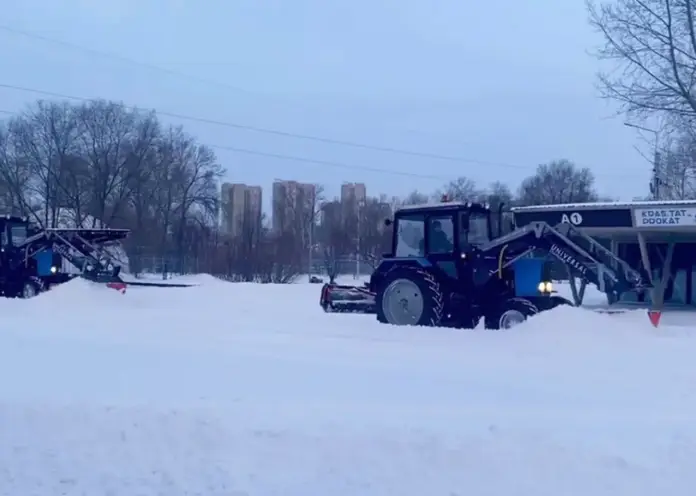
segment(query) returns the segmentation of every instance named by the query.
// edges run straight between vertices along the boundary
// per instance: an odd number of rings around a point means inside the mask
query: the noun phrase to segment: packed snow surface
[[[509,332],[392,327],[375,323],[374,316],[323,314],[318,307],[319,285],[303,284],[281,286],[225,283],[208,277],[192,288],[130,288],[125,295],[77,280],[28,301],[0,300],[0,496],[97,495],[470,496],[633,496],[692,495],[696,484],[696,330],[690,326],[652,328],[643,312],[609,315],[565,307],[539,316]]]

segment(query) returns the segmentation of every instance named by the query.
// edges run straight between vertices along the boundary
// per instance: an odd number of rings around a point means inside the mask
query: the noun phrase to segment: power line
[[[431,179],[443,181],[451,180],[452,176],[443,176],[405,172],[347,163],[316,159],[285,154],[280,154],[250,149],[235,147],[224,145],[209,144],[205,143],[208,147],[237,153],[289,161],[300,162],[328,167],[353,170],[357,170],[409,177],[421,179]],[[17,113],[0,109],[0,114],[6,114],[13,115]]]
[[[425,174],[391,170],[374,167],[331,161],[316,159],[305,157],[267,152],[224,145],[210,144],[205,145],[213,148],[232,152],[281,160],[292,161],[343,169],[356,170],[422,179],[446,181],[452,180],[453,176],[445,176]],[[9,114],[16,114],[13,112],[0,109],[0,113]]]
[[[242,92],[251,93],[248,89],[232,85],[218,81],[211,80],[186,73],[129,58],[122,55],[110,52],[98,50],[73,43],[5,25],[0,24],[0,30],[15,35],[62,46],[74,50],[82,52],[91,56],[111,59],[134,66],[147,69],[151,71],[158,72],[168,75],[190,80],[191,81],[233,90]]]
[[[517,164],[510,164],[484,161],[462,157],[452,156],[367,144],[356,142],[296,133],[274,129],[254,126],[188,115],[162,111],[155,109],[150,109],[160,115],[183,120],[267,134],[322,143],[403,155],[447,161],[495,167],[526,169],[530,167]],[[32,93],[53,97],[81,101],[94,101],[94,98],[81,97],[20,86],[0,83],[0,88],[3,88]],[[124,104],[125,107],[133,110],[142,109],[138,107]]]
[[[282,160],[293,161],[325,166],[328,167],[379,173],[424,179],[432,179],[444,181],[451,180],[452,176],[442,176],[391,170],[374,167],[331,161],[316,159],[285,154],[280,154],[250,149],[222,145],[210,144],[205,145],[217,149],[238,153]],[[0,109],[0,114],[15,114],[15,112]]]
[[[336,168],[382,173],[422,179],[432,179],[444,181],[452,180],[454,176],[443,176],[423,174],[383,169],[374,167],[351,164],[315,159],[284,154],[280,154],[220,145],[207,145],[213,148],[225,150],[234,152],[284,160],[295,161]]]
[[[247,93],[252,93],[249,89],[192,75],[187,73],[140,61],[116,53],[98,50],[85,46],[7,25],[0,24],[0,29],[10,34],[61,46],[93,56],[111,59],[134,66],[196,82]],[[225,123],[227,127],[236,127],[242,129],[288,137],[318,141],[325,143],[368,149],[391,153],[395,153],[434,159],[470,163],[487,166],[510,167],[516,168],[520,166],[508,164],[493,163],[484,161],[424,152],[406,150],[390,147],[383,147],[342,140],[337,140],[323,137],[302,135],[278,130],[237,124]],[[185,119],[189,117],[159,112],[163,115]],[[222,123],[198,119],[199,121],[219,125]]]
[[[357,148],[424,158],[494,167],[528,170],[537,168],[535,166],[483,161],[469,158],[414,151],[396,148],[373,145],[309,135],[300,134],[278,130],[253,126],[242,124],[162,111],[152,108],[151,110],[160,115],[183,120],[267,134]],[[1,88],[37,94],[51,97],[86,102],[92,101],[96,99],[36,89],[23,86],[0,83]],[[350,166],[346,164],[342,167],[374,171],[374,172],[402,174],[397,171],[390,171],[386,169],[374,168],[363,168],[359,166]],[[413,174],[407,173],[413,177],[436,178],[440,176]],[[144,110],[140,107],[123,104],[125,108],[133,110]],[[250,153],[253,151],[241,149],[229,149],[243,153]],[[306,162],[311,162],[315,159],[301,159]],[[625,174],[616,174],[616,177],[625,177]],[[276,158],[285,157],[279,154]],[[291,160],[299,160],[298,156]],[[225,148],[219,146],[215,148]]]
[[[240,124],[154,110],[159,114],[179,119],[222,126],[256,132],[350,147],[438,160],[505,168],[530,169],[536,167],[527,165],[491,162],[461,157],[388,147],[289,132],[280,130]],[[136,60],[116,53],[98,50],[78,44],[32,32],[7,25],[0,24],[0,30],[10,34],[61,46],[85,53],[91,56],[111,59],[134,66],[196,82],[247,93],[251,93],[248,89],[213,80],[206,79],[183,72]],[[48,95],[63,98],[79,100],[90,100],[90,99],[52,93],[7,85],[0,85],[2,87]],[[376,172],[389,172],[382,169],[365,168],[362,170],[372,170]],[[414,177],[435,177],[427,175],[414,175]],[[237,149],[242,153],[250,153],[250,151],[244,151]]]
[[[324,143],[398,154],[441,160],[461,162],[487,166],[510,167],[518,167],[513,165],[493,163],[477,160],[431,153],[400,149],[392,147],[386,147],[330,138],[295,133],[274,129],[213,120],[164,112],[157,113],[171,117],[234,128],[286,137],[315,141]],[[124,63],[173,76],[184,78],[192,81],[244,92],[249,92],[247,89],[195,76],[182,72],[139,61],[114,53],[98,50],[73,43],[5,25],[0,24],[0,30],[16,35],[62,46],[94,56],[112,59]],[[74,98],[63,94],[62,98]]]

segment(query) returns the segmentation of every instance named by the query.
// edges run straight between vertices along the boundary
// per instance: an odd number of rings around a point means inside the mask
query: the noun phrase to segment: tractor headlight
[[[54,274],[57,272],[57,267],[55,266],[51,266],[50,271],[53,275]]]
[[[543,281],[539,283],[538,287],[538,291],[542,293],[552,293],[553,291],[553,286],[551,282],[549,281]]]

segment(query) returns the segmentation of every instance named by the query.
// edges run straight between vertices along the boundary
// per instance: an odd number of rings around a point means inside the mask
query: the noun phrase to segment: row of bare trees
[[[126,108],[121,104],[105,101],[94,101],[77,105],[64,102],[40,101],[22,113],[9,119],[0,126],[0,209],[5,213],[27,216],[42,227],[125,227],[133,230],[126,247],[136,272],[143,257],[180,260],[199,255],[208,236],[200,236],[214,225],[218,206],[218,182],[224,172],[211,149],[199,143],[180,128],[162,125],[154,114]]]

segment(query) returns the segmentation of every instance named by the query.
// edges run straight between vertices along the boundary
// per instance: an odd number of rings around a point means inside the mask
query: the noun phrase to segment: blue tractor
[[[53,287],[79,276],[96,283],[102,283],[114,289],[125,291],[126,284],[120,276],[121,267],[113,258],[107,248],[125,239],[130,231],[125,229],[40,228],[30,223],[27,217],[0,216],[0,296],[14,298],[30,298]],[[132,281],[127,285],[165,287],[187,287],[187,284],[162,284]],[[76,271],[70,272],[63,271],[63,261],[69,262]]]
[[[554,292],[548,269],[551,261],[559,261],[568,266],[573,274],[597,285],[604,292],[617,292],[645,288],[644,277],[597,242],[568,224],[553,227],[543,222],[537,222],[516,230],[511,221],[505,222],[502,207],[496,212],[480,203],[445,202],[436,204],[402,207],[386,225],[394,226],[390,253],[385,254],[367,284],[363,288],[326,284],[322,290],[320,305],[326,312],[350,312],[375,313],[379,322],[400,325],[443,326],[473,329],[483,318],[486,329],[507,329],[540,312],[572,303]]]

